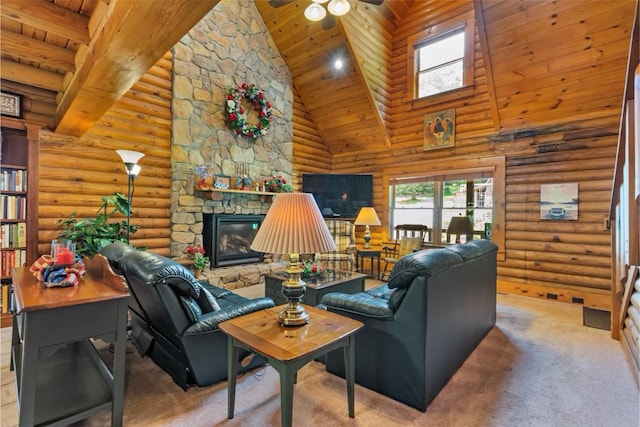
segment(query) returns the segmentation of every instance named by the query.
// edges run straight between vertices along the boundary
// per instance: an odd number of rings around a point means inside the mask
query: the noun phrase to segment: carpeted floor
[[[295,426],[405,426],[409,425],[456,426],[599,426],[636,427],[640,425],[639,394],[618,342],[611,339],[607,331],[582,326],[582,306],[509,295],[498,295],[498,323],[424,413],[356,385],[355,419],[348,419],[345,380],[326,372],[322,364],[313,362],[300,370],[294,394],[293,422]],[[132,352],[127,354],[124,426],[280,426],[280,408],[278,374],[270,367],[260,368],[238,379],[235,418],[228,421],[226,381],[207,388],[191,388],[184,392],[150,360]],[[109,424],[109,413],[77,424],[83,426],[103,426]],[[2,427],[15,425],[15,413],[11,414],[3,401]],[[8,359],[3,358],[2,373],[6,375]],[[3,379],[3,400],[7,397]],[[3,338],[3,355],[7,351]]]

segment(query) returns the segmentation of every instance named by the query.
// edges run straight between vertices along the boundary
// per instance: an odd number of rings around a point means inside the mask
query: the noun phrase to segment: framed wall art
[[[540,219],[545,220],[578,220],[578,183],[559,183],[557,184],[542,184],[540,187]]]
[[[230,187],[231,181],[231,177],[227,175],[223,175],[217,174],[214,177],[214,183],[213,187],[219,189],[229,189]]]
[[[453,147],[455,143],[455,109],[449,109],[425,115],[424,120],[424,132],[423,149],[425,151],[443,148]]]
[[[0,94],[0,114],[7,116],[18,118],[22,118],[22,96],[17,94],[2,91]]]

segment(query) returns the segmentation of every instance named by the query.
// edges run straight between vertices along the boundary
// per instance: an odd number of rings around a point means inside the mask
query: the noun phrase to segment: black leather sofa
[[[129,286],[131,296],[128,304],[130,313],[131,339],[141,356],[150,356],[154,362],[171,375],[174,381],[184,389],[189,385],[206,386],[227,378],[227,336],[217,327],[220,322],[245,314],[274,306],[273,300],[266,298],[249,299],[212,285],[205,281],[197,281],[190,271],[175,261],[151,252],[139,251],[123,243],[112,243],[99,252],[108,259],[113,270],[124,276]],[[248,365],[240,368],[241,372],[265,363],[261,358],[255,357]],[[240,352],[239,359],[244,359],[250,353]]]
[[[497,245],[487,240],[474,240],[467,243],[416,252],[401,258],[391,271],[388,283],[358,294],[331,293],[324,296],[320,305],[328,310],[362,321],[365,326],[356,334],[355,375],[356,383],[423,411],[427,411],[427,407],[494,325],[496,320],[496,263]],[[344,377],[344,358],[342,353],[333,351],[326,355],[326,370]]]

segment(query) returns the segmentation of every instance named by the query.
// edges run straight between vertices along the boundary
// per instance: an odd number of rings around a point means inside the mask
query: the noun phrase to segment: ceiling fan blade
[[[269,3],[272,7],[277,8],[281,7],[293,2],[293,0],[269,0]]]
[[[380,5],[385,1],[383,0],[359,0],[359,1],[370,4],[375,5]]]
[[[321,22],[321,25],[324,30],[326,30],[330,29],[334,27],[336,23],[336,17],[329,13],[326,16]]]

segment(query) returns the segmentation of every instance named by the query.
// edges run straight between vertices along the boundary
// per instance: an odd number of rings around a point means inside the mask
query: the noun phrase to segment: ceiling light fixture
[[[327,6],[328,10],[332,15],[337,16],[342,16],[348,13],[350,9],[350,5],[348,0],[331,0]]]
[[[335,16],[342,16],[348,13],[350,9],[350,5],[348,0],[312,0],[312,3],[305,9],[304,14],[307,19],[311,21],[321,21],[326,17],[327,11],[321,4],[329,2],[326,7],[331,14]]]
[[[321,6],[317,3],[312,3],[305,9],[304,14],[307,19],[311,21],[320,21],[325,18],[326,14],[326,10]]]

